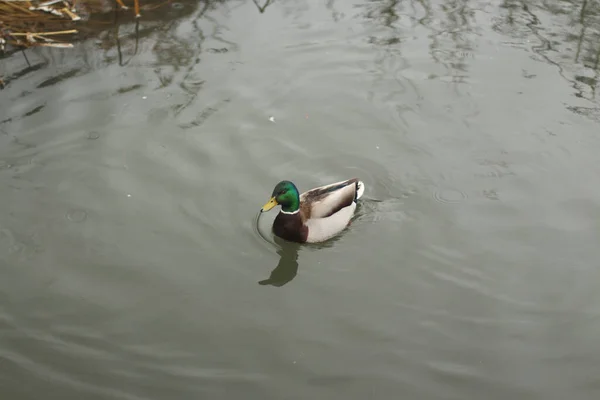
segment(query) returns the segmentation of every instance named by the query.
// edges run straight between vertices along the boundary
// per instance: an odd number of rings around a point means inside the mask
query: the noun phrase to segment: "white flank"
[[[312,243],[321,242],[329,239],[336,235],[346,228],[352,217],[357,206],[354,202],[348,206],[340,210],[336,213],[328,217],[323,218],[309,219],[305,223],[309,230],[307,240],[308,243]]]

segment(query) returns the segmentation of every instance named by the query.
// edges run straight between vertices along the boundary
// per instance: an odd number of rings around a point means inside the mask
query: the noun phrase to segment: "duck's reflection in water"
[[[258,282],[261,285],[270,285],[280,287],[286,284],[296,277],[298,270],[298,253],[301,245],[297,243],[288,242],[275,238],[280,247],[277,252],[280,258],[278,264],[271,272],[269,278]]]

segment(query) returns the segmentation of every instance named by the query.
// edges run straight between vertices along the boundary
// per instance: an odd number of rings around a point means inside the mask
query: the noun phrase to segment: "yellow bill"
[[[273,197],[262,207],[261,212],[265,212],[270,210],[279,204],[277,202],[275,198],[276,197]]]

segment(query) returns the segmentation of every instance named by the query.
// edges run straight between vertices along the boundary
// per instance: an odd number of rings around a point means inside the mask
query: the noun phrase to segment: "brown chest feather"
[[[280,212],[275,219],[273,226],[273,231],[275,235],[289,241],[304,243],[308,236],[308,228],[303,223],[303,217],[301,216],[302,212],[295,214],[285,214]]]

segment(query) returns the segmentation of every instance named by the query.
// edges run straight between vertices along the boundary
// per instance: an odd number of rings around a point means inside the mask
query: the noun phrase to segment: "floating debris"
[[[138,18],[142,15],[140,15],[139,0],[134,0],[134,5],[135,17]],[[126,7],[122,1],[123,0],[116,0],[116,2],[120,5],[122,9],[126,10],[130,9],[127,6]]]
[[[80,32],[76,29],[72,29],[75,23],[84,19],[92,13],[106,13],[106,2],[95,0],[51,0],[47,1],[7,0],[0,0],[0,51],[5,51],[8,44],[18,48],[25,48],[37,46],[65,48],[73,48],[74,35]],[[135,17],[140,18],[140,7],[139,0],[133,0]],[[71,35],[71,41],[52,39],[47,36]],[[115,0],[124,9],[129,9],[121,0]]]
[[[49,47],[61,49],[72,49],[77,42],[91,38],[105,37],[97,40],[98,46],[106,50],[116,44],[121,63],[120,39],[118,27],[123,24],[129,24],[135,21],[135,36],[136,46],[133,53],[137,52],[142,8],[144,12],[144,20],[149,29],[164,21],[164,13],[159,9],[169,7],[175,1],[192,4],[185,10],[190,14],[198,0],[4,0],[0,0],[0,59],[21,50],[29,68],[33,65],[28,60],[26,49],[30,48]],[[4,89],[15,77],[0,70],[0,90]],[[116,27],[116,35],[99,36]]]
[[[56,40],[47,36],[70,35],[78,33],[77,29],[63,29],[67,22],[82,20],[80,16],[76,14],[74,5],[65,0],[53,0],[44,2],[34,1],[19,1],[1,0],[0,5],[0,48],[3,52],[7,44],[23,48],[38,46],[66,48],[73,47],[71,43]]]

